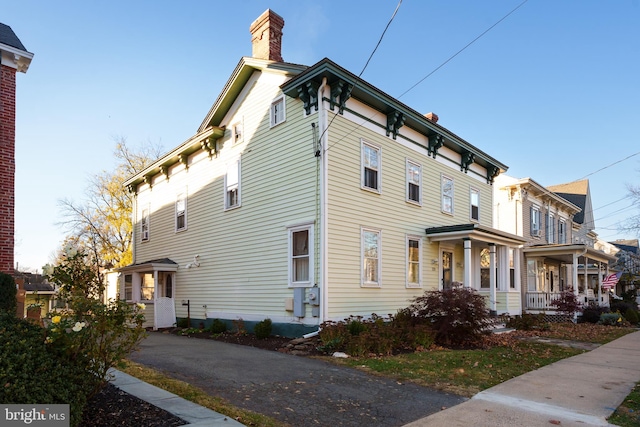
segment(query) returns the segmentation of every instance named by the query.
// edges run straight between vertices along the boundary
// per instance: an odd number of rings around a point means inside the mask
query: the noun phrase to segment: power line
[[[626,160],[635,156],[640,155],[640,151],[636,153],[632,154],[622,159],[608,165],[588,174],[581,178],[572,182],[580,181],[590,176],[607,169]]]

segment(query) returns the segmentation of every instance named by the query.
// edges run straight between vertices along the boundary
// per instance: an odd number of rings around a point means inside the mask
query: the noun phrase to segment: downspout
[[[327,115],[324,106],[324,91],[327,86],[327,80],[325,76],[318,90],[318,131],[319,135],[317,156],[319,156],[320,166],[320,200],[319,237],[320,247],[319,252],[320,258],[319,265],[320,309],[318,330],[302,336],[305,338],[316,336],[320,331],[320,325],[327,319],[328,309],[327,298],[328,300],[327,255],[328,251],[327,246],[328,239],[327,224],[327,198],[328,163],[326,158],[328,151],[324,142],[327,140]]]

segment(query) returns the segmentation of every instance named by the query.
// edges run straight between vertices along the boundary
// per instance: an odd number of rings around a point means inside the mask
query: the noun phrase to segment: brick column
[[[14,263],[14,239],[15,183],[15,105],[16,83],[16,69],[1,64],[0,69],[0,271],[13,275]]]

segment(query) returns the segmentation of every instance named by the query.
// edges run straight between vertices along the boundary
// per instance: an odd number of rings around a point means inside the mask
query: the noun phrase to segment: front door
[[[442,254],[441,266],[442,270],[441,272],[442,280],[442,290],[448,290],[452,288],[452,264],[453,252],[443,251]]]

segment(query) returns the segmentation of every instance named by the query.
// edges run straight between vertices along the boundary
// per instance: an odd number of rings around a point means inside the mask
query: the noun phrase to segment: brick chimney
[[[430,112],[426,114],[425,113],[425,117],[429,120],[435,123],[439,120],[439,118],[436,113]]]
[[[250,27],[250,31],[252,35],[252,56],[255,58],[284,62],[281,55],[282,31],[284,24],[284,19],[280,16],[268,8],[264,13],[253,22]]]
[[[10,27],[0,22],[0,271],[10,274],[14,274],[15,198],[15,116],[16,72],[26,73],[34,54],[28,52]]]

